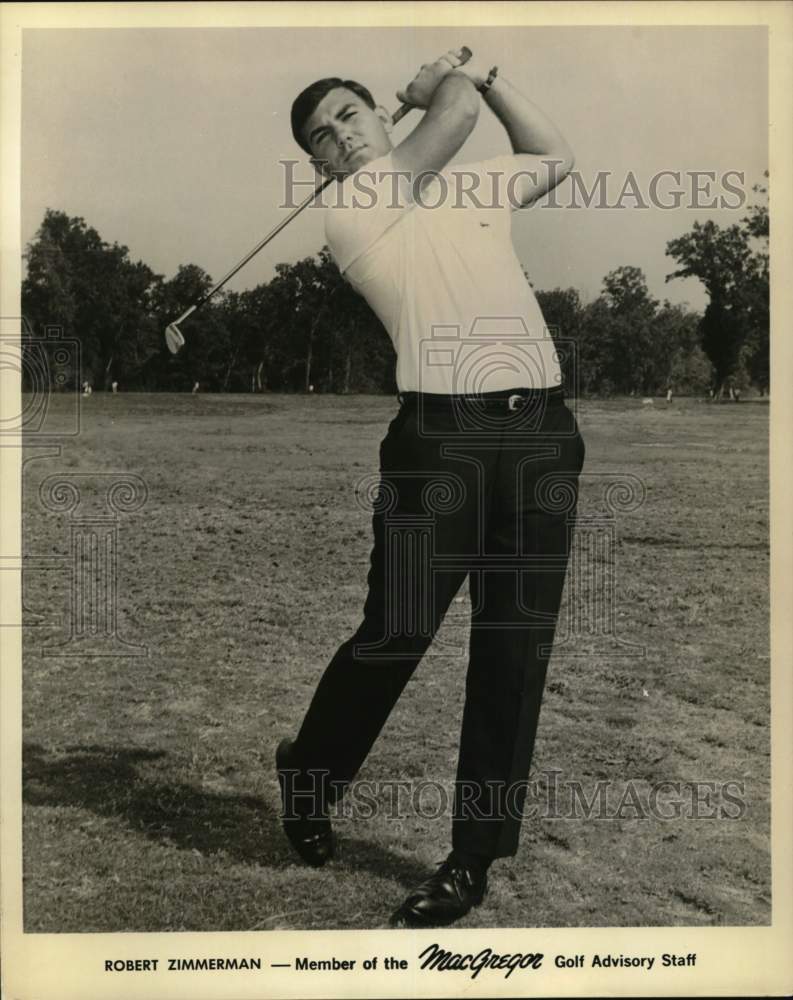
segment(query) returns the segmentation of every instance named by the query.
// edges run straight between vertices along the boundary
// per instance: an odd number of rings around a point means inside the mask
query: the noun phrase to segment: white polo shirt
[[[396,383],[400,391],[475,394],[506,389],[554,387],[562,383],[558,359],[538,303],[518,261],[511,239],[511,207],[507,195],[509,178],[520,170],[516,157],[507,155],[473,164],[451,167],[427,182],[414,201],[408,179],[396,175],[390,152],[345,179],[326,210],[324,234],[336,263],[353,288],[364,297],[388,331],[397,353]]]

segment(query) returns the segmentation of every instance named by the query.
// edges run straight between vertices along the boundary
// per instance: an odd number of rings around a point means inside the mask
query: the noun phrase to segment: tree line
[[[131,260],[127,246],[107,242],[82,219],[50,208],[25,252],[27,271],[22,288],[22,308],[27,325],[38,335],[55,326],[80,343],[80,371],[75,365],[57,389],[87,381],[96,389],[108,389],[116,381],[123,390],[186,391],[198,383],[202,390],[229,392],[394,392],[394,353],[389,337],[368,305],[340,276],[327,248],[296,262],[277,264],[274,278],[244,292],[221,292],[185,323],[186,346],[174,357],[165,349],[163,334],[166,324],[212,287],[212,278],[196,264],[185,264],[167,281],[142,262]],[[585,304],[575,288],[534,289],[551,334],[557,340],[570,390],[589,395],[681,393],[721,392],[727,384],[767,391],[769,378],[768,213],[764,187],[754,187],[760,199],[740,222],[723,229],[710,221],[667,243],[666,252],[678,266],[666,279],[694,276],[702,282],[710,300],[703,314],[651,297],[642,269],[627,265],[607,273],[598,298]]]

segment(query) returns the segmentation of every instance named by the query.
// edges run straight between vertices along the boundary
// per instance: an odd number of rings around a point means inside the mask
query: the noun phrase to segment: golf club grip
[[[392,124],[396,125],[409,111],[413,110],[414,106],[406,103],[401,105],[392,116]],[[461,46],[460,50],[461,56],[461,60],[460,65],[463,65],[469,61],[472,56],[472,50],[467,46]]]
[[[395,125],[408,113],[413,110],[413,106],[409,104],[402,104],[394,113],[392,116],[392,124]]]

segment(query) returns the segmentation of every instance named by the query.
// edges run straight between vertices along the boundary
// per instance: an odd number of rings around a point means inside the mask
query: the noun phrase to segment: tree
[[[238,347],[239,359],[238,371],[246,389],[256,393],[279,387],[280,374],[283,364],[285,334],[284,313],[278,294],[278,285],[274,282],[259,285],[233,298],[229,297],[230,316],[228,322]]]
[[[703,224],[695,221],[692,231],[668,243],[665,252],[682,266],[666,277],[667,281],[680,277],[696,277],[703,283],[710,299],[700,326],[701,345],[713,366],[716,392],[720,394],[724,383],[743,366],[761,388],[768,383],[769,312],[768,307],[769,274],[767,245],[769,229],[768,206],[762,202],[749,207],[749,214],[739,223],[723,229],[710,220]],[[764,196],[768,190],[755,184],[754,193]]]
[[[656,348],[656,390],[673,387],[676,393],[693,392],[699,394],[706,390],[711,380],[711,367],[699,344],[699,326],[702,319],[698,313],[691,312],[681,305],[673,305],[666,300],[653,318],[653,337]]]
[[[651,319],[658,304],[650,295],[643,270],[634,266],[620,266],[607,274],[603,280],[604,295],[611,311],[616,315],[625,316],[635,319],[640,317],[647,320]]]
[[[603,280],[603,291],[596,300],[584,306],[574,288],[538,291],[536,295],[547,324],[557,342],[568,391],[609,394],[636,391],[646,394],[664,392],[669,385],[700,390],[708,383],[709,367],[697,345],[698,315],[666,302],[662,306],[650,295],[642,269],[631,266],[621,266],[608,273]],[[570,341],[574,341],[576,372],[571,371],[572,362]],[[703,363],[708,369],[703,376]]]
[[[48,209],[36,236],[26,249],[27,274],[22,287],[23,312],[35,329],[48,325],[62,326],[68,335],[80,340],[82,351],[83,376],[101,387],[107,387],[117,374],[128,375],[127,365],[139,365],[143,357],[148,356],[151,331],[151,297],[159,279],[144,263],[130,261],[128,247],[103,241],[96,230],[88,226],[81,217],[71,218],[65,213]]]
[[[579,323],[579,365],[583,384],[591,391],[626,393],[637,390],[646,393],[657,391],[659,380],[659,359],[660,351],[654,324],[658,302],[650,296],[645,277],[641,269],[631,266],[621,266],[608,273],[603,280],[603,290],[599,299],[581,311]]]
[[[161,361],[158,374],[160,383],[179,390],[189,389],[197,381],[205,389],[222,390],[231,348],[229,333],[223,308],[224,298],[219,294],[190,316],[184,325],[185,346],[173,357],[161,346]],[[167,323],[184,311],[187,306],[201,297],[213,286],[212,278],[198,264],[181,265],[175,276],[167,281],[160,282],[155,291],[153,306],[158,343],[163,344],[162,333]]]
[[[608,273],[603,280],[604,296],[612,318],[609,341],[612,371],[618,391],[627,392],[635,388],[643,394],[651,393],[657,389],[658,377],[658,350],[653,323],[658,305],[658,301],[650,296],[645,276],[641,269],[633,266],[621,266]]]
[[[308,257],[291,264],[276,264],[276,278],[271,283],[278,298],[284,319],[290,332],[289,343],[294,369],[301,369],[300,384],[305,392],[314,381],[315,351],[324,349],[326,353],[328,345],[320,342],[323,334],[327,335],[327,320],[334,296],[342,280],[326,247],[322,249],[317,257]]]
[[[326,246],[317,255],[294,263],[276,265],[276,277],[269,283],[270,307],[279,318],[281,380],[283,387],[308,389],[309,384],[335,392],[368,391],[393,391],[393,350],[381,324],[363,298],[342,278]]]
[[[611,329],[613,325],[613,319],[604,297],[600,296],[582,309],[580,331],[577,346],[580,388],[583,394],[603,394],[608,395],[616,391],[609,346],[612,339]]]
[[[748,236],[763,240],[767,257],[767,244],[770,229],[769,218],[769,207],[767,202],[768,188],[760,184],[755,184],[752,191],[761,198],[760,202],[749,206],[748,210],[749,214],[742,220]],[[763,176],[767,179],[769,175],[766,170]]]
[[[742,220],[745,232],[753,248],[752,265],[743,288],[742,306],[749,325],[749,330],[742,352],[742,360],[751,379],[760,389],[762,394],[768,389],[770,378],[770,318],[769,301],[770,281],[768,243],[769,237],[769,213],[767,199],[767,188],[758,184],[752,189],[763,200],[749,207],[749,214]]]
[[[578,291],[573,288],[562,289],[558,287],[548,291],[539,290],[535,293],[548,329],[554,341],[559,356],[565,383],[569,392],[573,393],[580,383],[582,372],[575,367],[579,364],[578,353],[581,332],[582,306]]]

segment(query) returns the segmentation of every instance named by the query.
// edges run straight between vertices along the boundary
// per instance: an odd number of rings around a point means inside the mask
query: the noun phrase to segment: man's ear
[[[393,126],[392,123],[392,118],[390,113],[383,105],[377,105],[374,110],[376,114],[383,124],[385,132],[390,135]]]

